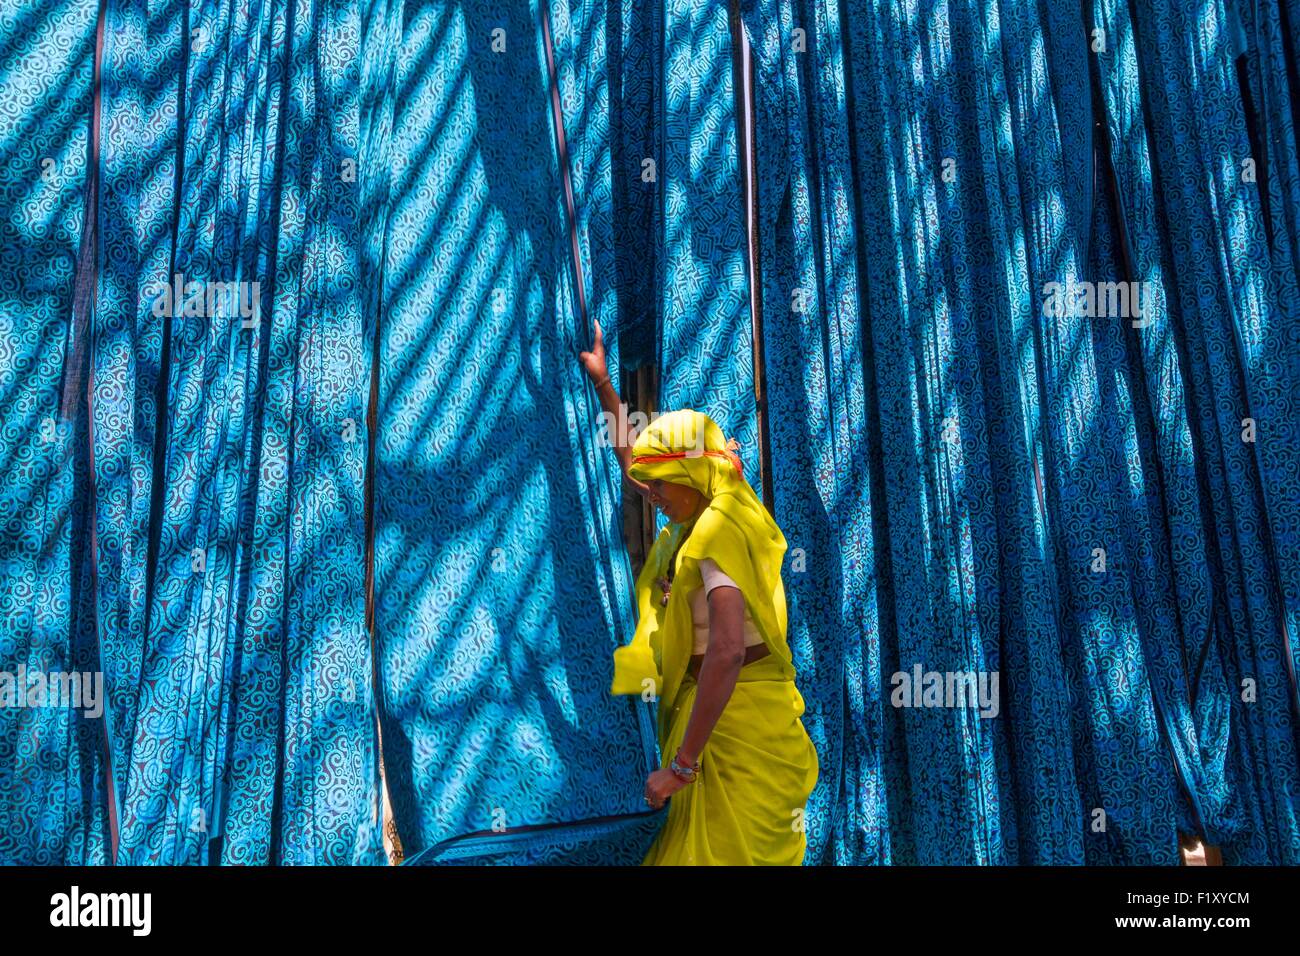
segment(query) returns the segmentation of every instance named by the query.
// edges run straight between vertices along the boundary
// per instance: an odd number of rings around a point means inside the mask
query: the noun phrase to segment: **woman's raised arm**
[[[594,345],[590,351],[581,351],[578,358],[595,386],[605,416],[612,425],[609,431],[624,477],[643,497],[650,498],[650,490],[647,485],[631,477],[629,471],[631,464],[631,445],[626,442],[626,428],[620,426],[627,421],[626,410],[622,407],[619,397],[613,388],[611,377],[608,371],[602,329],[596,321]]]

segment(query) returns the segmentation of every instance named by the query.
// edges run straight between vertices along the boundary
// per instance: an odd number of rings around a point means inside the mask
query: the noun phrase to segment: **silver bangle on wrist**
[[[700,764],[698,760],[691,766],[687,766],[679,763],[680,749],[671,760],[669,769],[677,776],[688,783],[694,781],[700,770]]]

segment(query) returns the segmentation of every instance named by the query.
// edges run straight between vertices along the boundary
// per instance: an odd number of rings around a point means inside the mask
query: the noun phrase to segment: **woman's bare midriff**
[[[746,651],[744,664],[748,665],[769,655],[770,651],[766,644],[756,644],[746,647]],[[693,654],[688,664],[688,672],[693,676],[697,676],[705,656],[704,654]]]

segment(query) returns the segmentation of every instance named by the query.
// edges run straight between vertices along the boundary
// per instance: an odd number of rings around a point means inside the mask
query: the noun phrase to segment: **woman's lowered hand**
[[[659,810],[670,796],[689,784],[667,768],[654,771],[648,775],[646,786],[646,801],[652,807]]]

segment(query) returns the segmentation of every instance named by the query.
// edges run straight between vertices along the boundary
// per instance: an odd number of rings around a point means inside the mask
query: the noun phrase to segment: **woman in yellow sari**
[[[669,517],[637,579],[638,624],[631,643],[615,651],[612,693],[655,695],[662,767],[648,775],[644,798],[651,807],[669,806],[667,818],[643,862],[648,865],[801,865],[805,852],[804,809],[819,772],[817,753],[800,719],[804,710],[786,637],[787,617],[781,567],[787,541],[743,474],[742,465],[712,418],[686,409],[659,416],[628,446],[616,437],[614,443],[627,479]],[[580,355],[611,421],[623,421],[606,367],[601,330],[597,324],[594,348]]]

